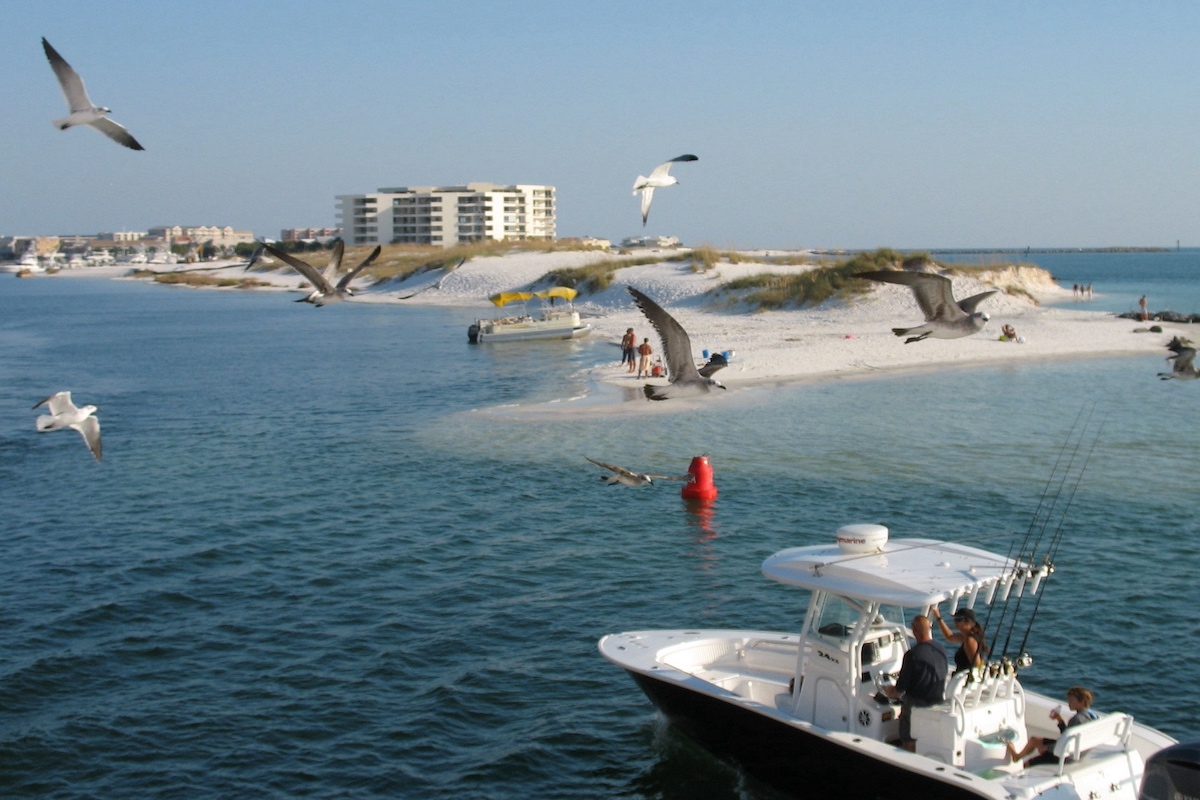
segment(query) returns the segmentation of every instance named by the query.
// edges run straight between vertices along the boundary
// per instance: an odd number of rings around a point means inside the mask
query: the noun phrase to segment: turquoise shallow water
[[[697,413],[506,418],[485,409],[576,396],[588,388],[579,370],[614,357],[612,345],[589,341],[478,348],[465,344],[469,312],[363,305],[311,309],[274,294],[198,292],[111,281],[0,280],[0,477],[5,509],[5,557],[0,565],[0,795],[52,797],[775,797],[772,791],[700,750],[662,724],[631,681],[597,654],[594,643],[604,632],[645,627],[796,627],[805,598],[760,577],[761,559],[786,546],[826,541],[846,521],[883,521],[896,536],[935,535],[995,545],[1025,531],[1077,413],[1094,402],[1099,439],[1074,502],[1052,581],[1028,646],[1038,661],[1025,683],[1052,694],[1078,682],[1095,688],[1100,709],[1124,709],[1180,738],[1197,738],[1197,726],[1177,691],[1200,676],[1179,645],[1196,637],[1198,530],[1195,514],[1196,385],[1157,381],[1159,357],[1097,360],[732,392]],[[711,456],[722,497],[708,516],[687,509],[673,486],[628,490],[603,486],[584,456],[674,473],[701,451]],[[75,434],[36,435],[32,402],[63,387],[102,407],[106,461],[95,465]]]

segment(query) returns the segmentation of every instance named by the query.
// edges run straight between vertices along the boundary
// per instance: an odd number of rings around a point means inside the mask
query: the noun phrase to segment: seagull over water
[[[656,481],[672,481],[685,482],[691,479],[689,475],[677,476],[670,476],[636,472],[623,467],[595,460],[588,457],[584,457],[590,462],[614,474],[610,476],[599,476],[608,485],[622,485],[632,487],[651,485]]]
[[[1194,345],[1190,340],[1176,336],[1165,346],[1174,354],[1167,357],[1168,362],[1173,360],[1172,373],[1158,373],[1160,379],[1165,380],[1173,379],[1186,380],[1194,380],[1200,378],[1200,374],[1194,363],[1196,352]]]
[[[668,174],[673,163],[697,161],[698,157],[691,154],[684,154],[668,161],[655,168],[648,177],[638,175],[633,188],[634,195],[641,191],[641,210],[644,228],[647,221],[655,189],[668,187],[678,184],[678,179]]]
[[[381,246],[377,245],[368,257],[348,272],[335,285],[331,283],[339,268],[344,251],[344,242],[339,240],[333,248],[329,264],[323,274],[311,265],[291,255],[268,244],[262,244],[263,248],[274,257],[286,263],[302,275],[314,287],[312,292],[295,302],[308,302],[318,307],[343,300],[353,295],[349,287],[350,282],[367,266],[381,254]]]
[[[687,333],[675,319],[645,294],[630,286],[628,290],[639,307],[657,332],[662,344],[670,382],[667,387],[645,384],[644,393],[649,400],[661,400],[693,394],[709,393],[714,386],[723,389],[727,388],[710,375],[728,364],[724,357],[718,353],[699,370],[694,363],[690,341]]]
[[[95,105],[88,96],[83,80],[75,71],[49,43],[42,37],[42,42],[45,53],[66,97],[70,113],[68,117],[54,121],[53,124],[61,130],[80,125],[89,125],[125,147],[135,150],[144,150],[143,146],[122,126],[108,117],[111,112],[109,108]]]
[[[50,415],[39,416],[36,421],[37,431],[43,433],[70,428],[79,432],[96,460],[101,460],[102,454],[100,426],[98,420],[93,414],[99,409],[93,405],[78,407],[73,404],[70,391],[61,391],[38,402],[33,406],[34,410],[47,403]]]
[[[948,339],[964,337],[982,330],[990,317],[987,313],[974,311],[978,304],[999,290],[989,290],[957,302],[953,296],[951,279],[946,276],[932,273],[889,270],[858,272],[855,277],[878,282],[885,282],[909,286],[926,320],[924,324],[908,328],[892,328],[895,336],[908,336],[905,344],[923,340],[928,337]]]

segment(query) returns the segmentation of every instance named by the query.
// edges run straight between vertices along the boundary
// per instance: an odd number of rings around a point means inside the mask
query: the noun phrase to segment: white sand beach
[[[906,345],[890,328],[920,324],[923,318],[908,288],[884,283],[852,301],[830,301],[818,307],[775,311],[753,311],[705,293],[731,279],[764,272],[786,273],[812,269],[813,265],[785,266],[763,262],[719,263],[707,272],[694,272],[689,261],[634,265],[618,270],[610,287],[600,293],[580,296],[575,305],[593,326],[592,337],[617,343],[628,326],[660,351],[657,337],[626,291],[627,284],[639,288],[666,308],[688,330],[698,363],[703,350],[732,352],[731,364],[717,376],[731,389],[771,383],[872,375],[1011,362],[1123,355],[1165,355],[1164,346],[1173,334],[1187,335],[1186,326],[1163,325],[1163,333],[1146,332],[1147,325],[1089,309],[1086,303],[1049,308],[1045,304],[1071,298],[1070,290],[1057,285],[1047,271],[1027,266],[980,271],[977,277],[955,276],[954,295],[961,298],[993,287],[1003,290],[980,305],[992,318],[982,333],[955,340],[930,339]],[[509,255],[471,259],[447,275],[441,270],[415,275],[406,281],[361,286],[351,302],[478,307],[481,318],[499,314],[486,298],[497,292],[531,288],[552,270],[594,263],[604,255],[593,251],[516,252]],[[203,272],[214,277],[251,277],[278,290],[299,291],[305,284],[291,269],[245,273],[239,261],[225,268],[215,263]],[[625,386],[641,383],[618,367],[619,349],[613,346],[612,365],[595,368],[593,379]],[[129,271],[127,265],[63,271],[52,277],[91,276],[124,277]],[[1001,325],[1012,324],[1024,343],[999,341]],[[158,271],[196,269],[182,264],[174,268],[155,265]],[[648,255],[638,250],[616,260]]]

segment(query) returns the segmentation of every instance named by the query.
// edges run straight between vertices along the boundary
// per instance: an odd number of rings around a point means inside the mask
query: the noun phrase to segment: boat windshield
[[[881,605],[872,613],[874,605],[842,596],[827,594],[823,599],[815,624],[816,633],[838,639],[849,636],[865,617],[870,613],[870,626],[875,627],[896,626],[906,627],[903,607],[888,605]]]

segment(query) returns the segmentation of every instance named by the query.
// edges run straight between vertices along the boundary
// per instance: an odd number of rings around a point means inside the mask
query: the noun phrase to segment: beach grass
[[[380,257],[363,272],[377,281],[403,280],[426,271],[451,268],[463,260],[485,257],[503,256],[515,253],[543,253],[594,249],[579,242],[564,241],[531,240],[518,242],[489,240],[446,248],[423,245],[383,245]],[[353,265],[365,258],[374,247],[357,246],[347,249],[343,260],[344,264]]]
[[[668,256],[657,255],[626,259],[603,258],[577,267],[553,270],[545,274],[537,283],[545,282],[577,289],[584,294],[602,292],[611,286],[616,272],[627,267],[639,266],[662,263],[676,263],[692,259],[692,252],[684,252]]]
[[[854,277],[857,273],[868,270],[910,268],[928,260],[928,254],[903,255],[888,248],[870,252],[827,266],[821,266],[795,274],[763,274],[748,276],[724,283],[709,292],[715,295],[734,296],[735,301],[747,305],[755,310],[764,310],[815,306],[832,299],[847,299],[866,293],[870,287],[869,282]]]
[[[155,282],[170,285],[180,285],[209,288],[234,288],[247,289],[272,287],[274,284],[247,277],[219,277],[191,272],[168,272],[162,273],[149,270],[134,270],[130,277],[141,278],[152,278]]]

